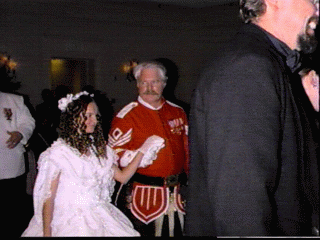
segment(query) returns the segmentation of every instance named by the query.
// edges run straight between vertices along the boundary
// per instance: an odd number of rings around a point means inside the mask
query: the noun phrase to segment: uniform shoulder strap
[[[130,112],[131,110],[137,106],[138,106],[138,103],[136,102],[131,102],[122,109],[120,110],[116,116],[116,117],[120,118],[124,118],[126,114]]]

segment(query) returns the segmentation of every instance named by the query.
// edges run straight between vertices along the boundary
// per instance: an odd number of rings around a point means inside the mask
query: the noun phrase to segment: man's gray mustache
[[[143,95],[158,95],[158,93],[151,91],[152,92],[146,91],[148,92],[144,92]]]

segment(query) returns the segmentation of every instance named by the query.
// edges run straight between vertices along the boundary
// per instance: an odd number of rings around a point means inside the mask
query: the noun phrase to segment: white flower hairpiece
[[[79,98],[80,98],[80,96],[84,95],[88,95],[91,97],[95,96],[93,95],[95,94],[90,94],[90,96],[88,92],[84,91],[82,92],[81,92],[73,96],[73,94],[67,94],[67,96],[63,98],[61,98],[58,102],[58,107],[62,112],[66,111],[68,104]]]

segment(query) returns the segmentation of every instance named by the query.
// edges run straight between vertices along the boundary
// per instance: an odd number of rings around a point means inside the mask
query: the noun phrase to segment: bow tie
[[[292,73],[297,72],[295,71],[300,70],[301,64],[301,60],[300,53],[296,50],[291,50],[286,44],[282,42],[278,39],[269,34],[267,34],[267,35],[273,44],[276,49],[286,58],[286,64],[290,69]]]
[[[301,63],[301,57],[300,53],[296,50],[292,50],[294,51],[290,51],[288,55],[287,54],[286,63],[287,65],[290,69],[292,73],[296,72],[298,69],[299,71],[302,64]]]

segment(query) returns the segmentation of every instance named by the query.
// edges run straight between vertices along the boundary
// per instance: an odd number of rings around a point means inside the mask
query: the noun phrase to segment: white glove
[[[160,150],[162,148],[165,146],[164,141],[164,139],[158,136],[154,135],[148,138],[142,145],[139,149],[135,150],[126,150],[120,160],[120,166],[122,167],[126,167],[133,159],[137,153],[139,151],[144,154],[144,155],[139,165],[139,167],[143,168],[147,166],[152,164],[153,161],[157,158],[157,154]]]
[[[162,148],[165,146],[164,141],[164,139],[158,136],[154,135],[148,138],[138,150],[139,151],[143,153],[144,155],[139,166],[140,167],[144,168],[145,167],[152,164],[153,161],[157,158],[157,154],[160,150]]]
[[[151,148],[158,147],[163,147],[162,144],[164,143],[164,139],[156,135],[153,135],[146,139],[146,140],[138,150],[139,151],[144,154],[146,154]]]

